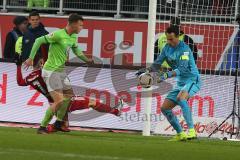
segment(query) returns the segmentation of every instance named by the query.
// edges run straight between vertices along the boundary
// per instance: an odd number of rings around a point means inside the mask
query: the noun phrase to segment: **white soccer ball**
[[[138,77],[138,84],[142,86],[144,88],[148,88],[152,86],[153,82],[153,78],[151,74],[149,73],[143,73],[139,76]]]

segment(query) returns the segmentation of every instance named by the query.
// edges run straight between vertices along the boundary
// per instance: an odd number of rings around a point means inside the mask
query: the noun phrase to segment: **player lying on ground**
[[[177,135],[173,137],[172,141],[180,141],[188,139],[192,139],[197,137],[194,127],[191,110],[188,104],[188,99],[196,94],[200,90],[201,82],[199,72],[194,60],[192,52],[188,46],[182,41],[178,40],[179,32],[179,28],[174,26],[168,27],[165,33],[167,37],[167,43],[162,52],[158,57],[156,61],[152,64],[150,68],[144,69],[139,70],[136,74],[138,76],[145,72],[158,72],[161,68],[161,64],[166,60],[167,62],[173,70],[165,73],[161,74],[160,79],[161,81],[172,77],[176,77],[177,81],[177,87],[170,91],[167,96],[161,108],[162,112],[176,131]],[[173,113],[172,110],[177,104],[182,108],[183,115],[188,127],[188,135],[184,132],[177,118]]]
[[[108,105],[101,103],[99,99],[93,99],[88,97],[84,97],[76,95],[72,97],[68,107],[67,106],[67,111],[64,107],[60,108],[56,116],[58,121],[62,121],[66,122],[62,124],[60,128],[58,126],[54,126],[55,129],[63,131],[68,131],[68,120],[66,115],[66,119],[64,119],[65,117],[66,112],[71,112],[78,110],[87,109],[91,108],[99,112],[108,113],[118,116],[120,116],[121,112],[121,108],[123,107],[123,103],[121,99],[119,99],[119,103],[115,106],[112,108]],[[48,91],[45,83],[41,75],[41,67],[43,63],[43,59],[40,59],[38,63],[34,65],[34,69],[33,70],[29,75],[24,78],[23,78],[22,74],[21,59],[18,57],[16,57],[17,70],[16,79],[17,77],[17,82],[19,86],[30,86],[41,93],[43,95],[47,98],[49,103],[53,103],[53,100]],[[48,131],[46,127],[52,119],[54,115],[51,111],[49,112],[50,109],[48,108],[45,116],[41,123],[41,130],[38,130],[38,133],[47,133]]]

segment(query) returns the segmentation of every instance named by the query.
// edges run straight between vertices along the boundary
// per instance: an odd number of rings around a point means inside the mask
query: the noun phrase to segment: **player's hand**
[[[168,74],[168,72],[164,72],[159,75],[158,83],[160,83],[164,81],[169,78],[170,78]]]
[[[24,62],[23,66],[24,64],[24,69],[27,70],[29,70],[27,69],[31,66],[33,66],[33,60],[30,58],[29,58]]]
[[[174,75],[173,76],[174,72],[173,71],[169,71],[167,72],[161,72],[159,75],[159,80],[158,81],[159,83],[166,80],[167,79],[173,77]]]

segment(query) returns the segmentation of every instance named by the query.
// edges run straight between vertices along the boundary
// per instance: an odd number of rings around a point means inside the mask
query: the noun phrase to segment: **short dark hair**
[[[29,13],[29,18],[33,16],[37,16],[40,17],[40,14],[36,11],[31,11],[33,12]]]
[[[180,27],[173,25],[167,28],[165,33],[171,34],[172,33],[173,33],[177,36],[179,36],[180,32],[179,28]]]
[[[170,25],[173,25],[180,26],[181,22],[180,17],[172,17],[170,21]]]
[[[28,20],[26,17],[22,16],[16,16],[13,21],[14,25],[17,26],[23,23]]]
[[[78,22],[80,19],[80,21],[84,21],[83,17],[82,16],[77,14],[78,13],[74,13],[70,14],[70,15],[68,19],[69,24],[71,24],[75,22]]]

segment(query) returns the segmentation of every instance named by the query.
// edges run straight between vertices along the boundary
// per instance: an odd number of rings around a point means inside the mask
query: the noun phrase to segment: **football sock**
[[[189,129],[193,129],[194,127],[192,116],[192,113],[190,108],[187,102],[187,100],[182,100],[178,101],[178,103],[180,106],[182,110],[183,114],[183,116],[186,122]]]
[[[50,107],[46,110],[46,111],[43,119],[41,123],[41,127],[46,127],[52,119],[54,115],[54,113]]]
[[[60,107],[57,112],[57,120],[59,121],[63,121],[64,118],[69,106],[71,99],[69,98],[64,98],[64,99]]]
[[[162,112],[172,126],[176,131],[177,133],[181,133],[182,132],[182,128],[177,118],[173,113],[172,110],[165,109],[161,109]]]

